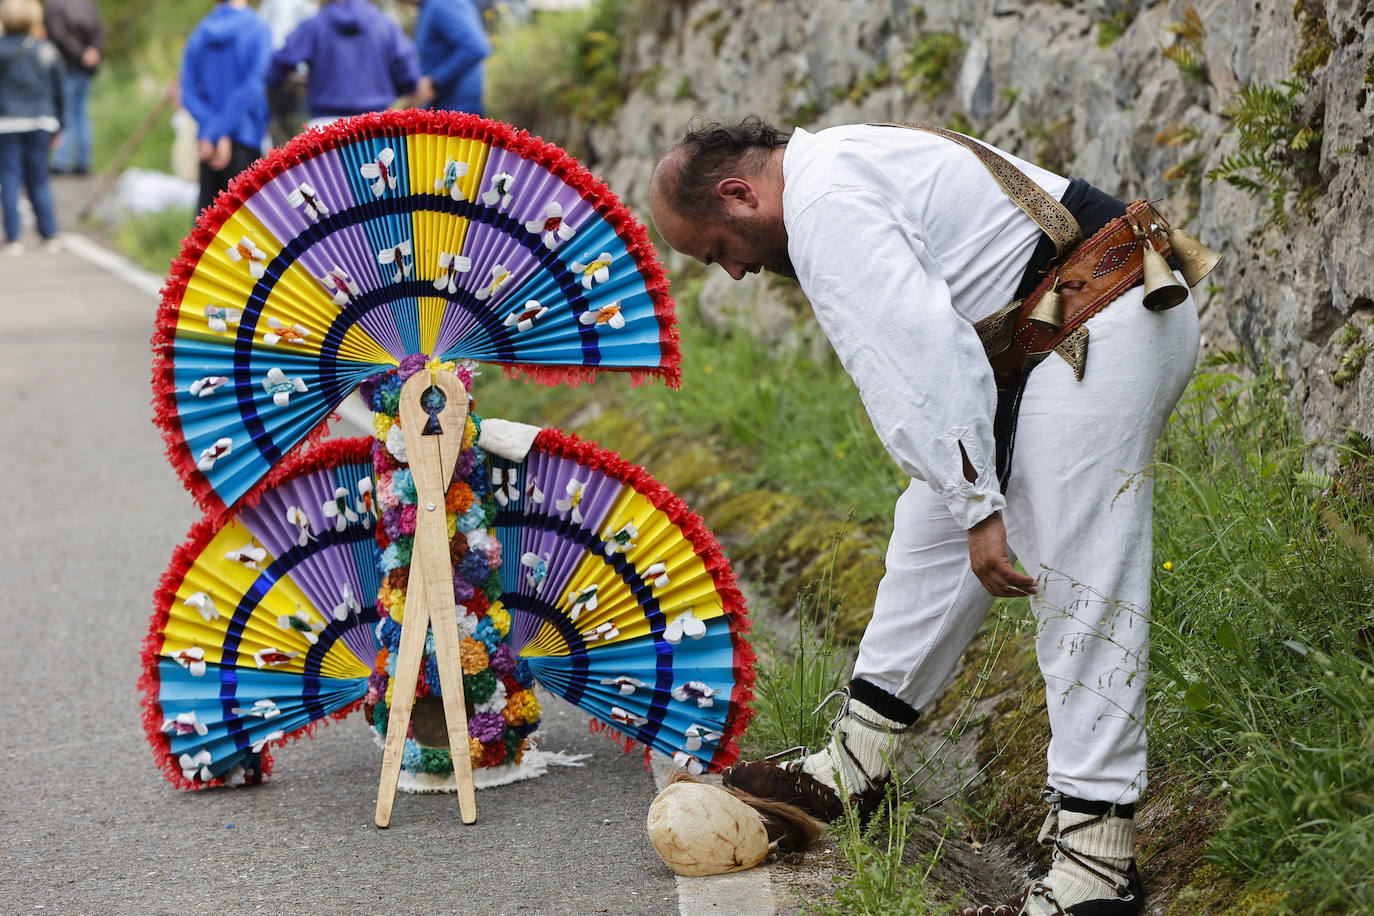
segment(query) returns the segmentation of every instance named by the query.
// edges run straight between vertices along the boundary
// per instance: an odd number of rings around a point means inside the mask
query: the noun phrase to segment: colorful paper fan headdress
[[[462,578],[463,690],[471,707],[469,729],[472,766],[492,767],[518,760],[540,715],[530,687],[536,682],[585,710],[610,729],[669,755],[693,772],[723,768],[739,756],[736,740],[749,718],[753,676],[743,603],[725,559],[699,517],[646,472],[603,449],[552,429],[542,431],[524,462],[486,459],[477,448],[461,463],[449,507],[471,531],[455,564],[455,583]],[[399,589],[414,520],[406,521],[408,470],[374,453],[386,446],[367,438],[329,442],[286,464],[269,479],[256,503],[198,524],[164,576],[145,649],[144,704],[148,736],[168,777],[185,788],[259,779],[271,769],[267,748],[306,732],[321,719],[364,707],[375,730],[384,731],[405,602]],[[446,736],[430,734],[417,714],[403,764],[415,780],[442,780],[453,767]],[[439,694],[431,649],[427,649],[419,697]]]
[[[378,574],[370,439],[330,442],[284,464],[255,505],[241,506],[233,516],[210,516],[199,522],[176,552],[156,594],[150,632],[144,646],[144,725],[167,778],[184,787],[258,780],[271,768],[265,745],[303,732],[328,715],[341,716],[358,707],[366,694],[376,652]]]
[[[166,285],[155,336],[154,401],[171,459],[195,498],[209,511],[222,511],[253,490],[284,454],[309,437],[362,380],[419,353],[447,361],[469,359],[493,363],[541,382],[579,382],[607,369],[678,383],[679,357],[668,285],[643,228],[609,190],[560,149],[503,124],[461,113],[406,110],[359,116],[300,136],[247,170],[201,217]]]

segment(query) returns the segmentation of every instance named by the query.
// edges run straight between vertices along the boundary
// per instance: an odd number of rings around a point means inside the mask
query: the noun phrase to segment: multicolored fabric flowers
[[[542,714],[528,666],[519,663],[507,640],[512,618],[498,601],[503,589],[500,578],[501,546],[491,529],[498,509],[487,455],[476,443],[481,420],[469,415],[460,459],[445,498],[455,598],[458,605],[461,659],[471,761],[474,768],[519,764]],[[405,604],[415,527],[417,494],[405,456],[398,421],[401,385],[412,375],[426,369],[425,355],[406,357],[400,367],[364,381],[361,395],[374,413],[375,497],[380,519],[376,532],[383,583],[376,602],[381,619],[376,634],[383,647],[378,653],[364,706],[377,735],[385,737]],[[403,768],[413,773],[445,778],[453,769],[449,747],[429,747],[416,741],[413,722],[403,755]],[[442,696],[431,632],[427,637],[416,697]],[[457,367],[459,377],[470,390],[471,371]]]

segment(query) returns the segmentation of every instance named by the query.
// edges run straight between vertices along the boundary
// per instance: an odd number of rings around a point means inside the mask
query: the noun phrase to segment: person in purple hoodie
[[[218,0],[214,9],[195,26],[186,43],[181,74],[181,101],[198,125],[200,169],[200,209],[206,208],[235,175],[249,166],[260,156],[269,116],[263,79],[271,52],[270,30],[242,0]]]
[[[308,126],[314,126],[347,116],[388,108],[400,97],[414,93],[419,77],[415,48],[402,29],[366,0],[328,0],[318,14],[304,21],[289,35],[284,46],[273,55],[267,74],[267,85],[278,86],[303,62],[310,67],[307,89]]]

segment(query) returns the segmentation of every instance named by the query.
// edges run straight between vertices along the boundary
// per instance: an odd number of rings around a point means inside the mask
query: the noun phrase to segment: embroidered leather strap
[[[1070,211],[1001,155],[967,136],[938,126],[909,122],[880,122],[875,126],[892,126],[925,131],[950,140],[966,148],[976,156],[1011,200],[1031,218],[1054,242],[1058,254],[1061,258],[1083,240],[1082,230]]]

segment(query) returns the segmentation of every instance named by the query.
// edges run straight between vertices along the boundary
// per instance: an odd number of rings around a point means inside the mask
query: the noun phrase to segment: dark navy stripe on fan
[[[350,525],[342,534],[331,529],[318,534],[316,545],[295,546],[277,558],[252,584],[236,607],[226,631],[221,654],[221,700],[224,719],[232,722],[228,731],[240,749],[249,747],[251,743],[238,718],[232,714],[234,690],[225,688],[231,679],[235,689],[238,681],[232,667],[238,663],[238,648],[248,621],[265,596],[279,580],[289,574],[294,567],[320,549],[339,544],[347,544],[374,537],[372,530],[359,525]]]
[[[311,721],[321,718],[326,713],[319,699],[321,684],[321,666],[328,653],[346,630],[361,624],[374,624],[381,619],[374,603],[363,607],[358,615],[349,615],[342,621],[335,620],[331,613],[326,618],[328,626],[318,635],[318,641],[307,652],[304,663],[302,697],[306,699],[305,708]],[[326,614],[333,609],[326,609]]]
[[[539,264],[556,277],[560,290],[571,307],[573,315],[577,322],[583,353],[583,361],[585,365],[600,365],[599,338],[595,323],[584,325],[580,322],[581,315],[589,310],[581,284],[576,275],[566,269],[559,260],[555,252],[544,247],[544,254],[539,260]]]
[[[254,445],[269,464],[278,461],[283,451],[268,435],[256,409],[254,385],[250,371],[258,320],[276,283],[310,246],[340,229],[380,216],[397,216],[423,212],[442,212],[494,227],[536,255],[536,263],[550,274],[567,297],[578,326],[585,364],[600,364],[599,345],[595,325],[580,325],[580,317],[588,308],[577,278],[562,261],[516,218],[474,201],[456,201],[444,195],[414,194],[403,197],[386,197],[337,211],[308,227],[288,243],[268,265],[246,301],[234,346],[234,388],[240,415]],[[354,311],[352,302],[333,323],[319,350],[320,383],[330,403],[340,402],[347,393],[337,379],[337,350],[353,321],[341,325],[346,316],[359,315],[379,305],[389,305],[408,284],[393,284],[363,295],[370,308]],[[499,360],[515,362],[518,358],[511,343],[514,332],[489,315],[472,309],[473,295],[466,289],[453,298],[443,294],[428,281],[410,281],[424,286],[426,297],[443,298],[463,308],[480,321],[498,350]]]
[[[585,657],[586,646],[574,623],[560,610],[545,600],[516,593],[509,593],[502,596],[501,600],[506,607],[528,613],[552,625],[568,646],[573,671],[573,675],[568,691],[562,695],[570,702],[576,704],[580,698],[585,684],[588,663]],[[553,685],[544,684],[551,690]]]
[[[588,553],[612,567],[637,599],[646,592],[649,597],[640,604],[654,640],[656,677],[653,698],[649,704],[649,712],[659,712],[657,717],[649,716],[649,722],[637,729],[634,737],[646,745],[651,743],[661,726],[671,694],[673,670],[672,663],[674,648],[664,640],[662,635],[666,627],[666,618],[648,584],[623,554],[618,552],[609,557],[600,548],[603,542],[595,533],[559,516],[542,513],[533,513],[523,516],[524,527],[553,531],[567,540],[584,547]],[[575,675],[567,699],[575,704],[581,699],[590,663],[572,654],[573,644],[563,631],[560,621],[572,626],[562,611],[552,610],[557,620],[540,611],[544,607],[553,608],[548,602],[529,600],[541,606],[540,610],[525,608],[553,624],[569,643],[570,657]],[[585,645],[578,633],[577,644],[585,653]],[[514,596],[503,596],[503,601],[514,607],[507,599]],[[501,512],[496,520],[501,523]],[[629,731],[621,725],[621,731]]]

